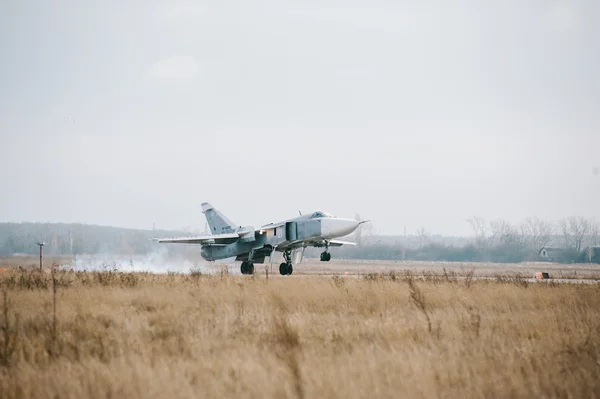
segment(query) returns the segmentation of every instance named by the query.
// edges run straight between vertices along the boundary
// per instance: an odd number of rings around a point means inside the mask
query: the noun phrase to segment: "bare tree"
[[[511,223],[507,221],[502,219],[498,219],[490,222],[490,228],[492,236],[491,236],[490,240],[492,244],[498,244],[503,245],[511,243],[515,241],[515,237],[518,233]]]
[[[485,219],[480,217],[476,216],[467,220],[473,229],[475,236],[475,243],[478,248],[482,249],[487,247],[487,229]]]
[[[538,240],[536,250],[540,247],[546,246],[550,244],[552,238],[556,233],[554,225],[550,222],[542,220],[537,219],[536,224],[537,224]]]
[[[521,230],[528,238],[530,247],[537,250],[549,244],[552,238],[555,233],[555,229],[552,223],[542,220],[536,217],[534,218],[528,217],[521,226]]]
[[[597,247],[598,236],[600,228],[598,224],[595,220],[589,221],[590,225],[590,229],[587,238],[587,246],[586,251],[589,263],[591,263],[594,256],[595,250],[596,245]]]
[[[597,227],[593,227],[593,223],[581,216],[574,216],[567,219],[562,219],[559,224],[560,225],[560,229],[567,247],[575,249],[577,251],[581,251],[586,238],[589,238],[594,229],[596,236],[597,234]]]
[[[571,246],[571,239],[570,235],[569,226],[567,219],[561,219],[558,223],[560,231],[563,237],[565,247],[570,248]]]
[[[371,241],[373,233],[373,227],[372,223],[368,222],[370,223],[365,223],[360,225],[361,229],[361,241],[365,244],[369,244]]]
[[[600,232],[600,227],[598,223],[594,220],[590,223],[589,241],[588,244],[591,248],[597,246],[598,237]]]
[[[363,228],[364,224],[360,224],[357,228],[354,233],[354,237],[356,244],[360,246],[362,244],[363,240],[362,241]],[[360,215],[359,213],[355,213],[354,218],[359,221],[361,220]]]
[[[591,230],[591,226],[590,222],[586,219],[582,217],[573,217],[569,219],[569,223],[570,229],[574,238],[575,247],[577,251],[581,251],[586,237]]]
[[[428,233],[424,227],[420,227],[417,231],[417,235],[419,239],[419,243],[421,249],[422,248],[428,243],[430,234]]]
[[[359,225],[353,234],[354,239],[358,246],[365,244],[370,240],[372,233],[372,226],[370,222],[368,223],[364,223]],[[354,218],[359,221],[362,221],[361,217],[359,213],[355,213]]]
[[[527,236],[528,238],[527,230],[523,224],[517,226],[503,219],[498,219],[498,220],[490,222],[490,227],[492,234],[490,240],[493,244],[500,245],[509,245],[517,249],[522,249],[527,247]]]

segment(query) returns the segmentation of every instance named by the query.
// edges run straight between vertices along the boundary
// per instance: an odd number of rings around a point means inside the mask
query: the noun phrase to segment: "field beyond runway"
[[[422,280],[395,273],[368,273],[359,278],[295,276],[291,278],[221,274],[160,274],[125,272],[57,272],[53,274],[13,269],[0,274],[1,301],[0,332],[0,398],[144,398],[247,397],[251,398],[466,397],[599,397],[600,385],[600,284],[555,284],[551,281],[533,284],[515,276],[490,280],[448,279],[442,275]]]

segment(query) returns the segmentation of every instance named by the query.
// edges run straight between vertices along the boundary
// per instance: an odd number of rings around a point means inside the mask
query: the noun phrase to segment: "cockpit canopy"
[[[326,212],[322,211],[315,211],[311,216],[311,218],[329,218],[333,217],[332,215]]]

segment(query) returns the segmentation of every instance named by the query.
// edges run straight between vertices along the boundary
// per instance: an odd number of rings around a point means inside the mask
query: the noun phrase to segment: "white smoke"
[[[192,261],[188,259],[171,258],[165,248],[158,248],[154,251],[145,255],[140,255],[128,256],[109,254],[81,255],[75,256],[71,264],[61,265],[61,269],[65,269],[77,271],[109,271],[109,270],[125,272],[148,272],[160,274],[165,274],[170,272],[183,273],[189,273],[192,271],[199,271],[203,274],[216,274],[220,272],[221,265],[214,262],[202,261]]]

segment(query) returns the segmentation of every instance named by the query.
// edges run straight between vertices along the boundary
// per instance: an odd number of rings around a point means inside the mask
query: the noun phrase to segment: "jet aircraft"
[[[234,257],[241,262],[241,274],[254,274],[254,263],[263,263],[268,255],[271,261],[276,252],[282,252],[284,260],[280,265],[279,270],[281,275],[290,275],[293,271],[293,264],[301,264],[305,248],[309,246],[324,248],[320,256],[320,261],[328,261],[332,258],[328,248],[346,245],[356,245],[355,243],[341,241],[334,239],[351,234],[363,223],[369,222],[335,217],[326,212],[317,211],[309,215],[303,215],[276,223],[271,223],[256,229],[252,226],[237,226],[229,220],[226,216],[206,202],[201,205],[212,235],[190,237],[160,238],[153,239],[161,243],[176,243],[201,245],[201,255],[205,260],[212,261]]]

